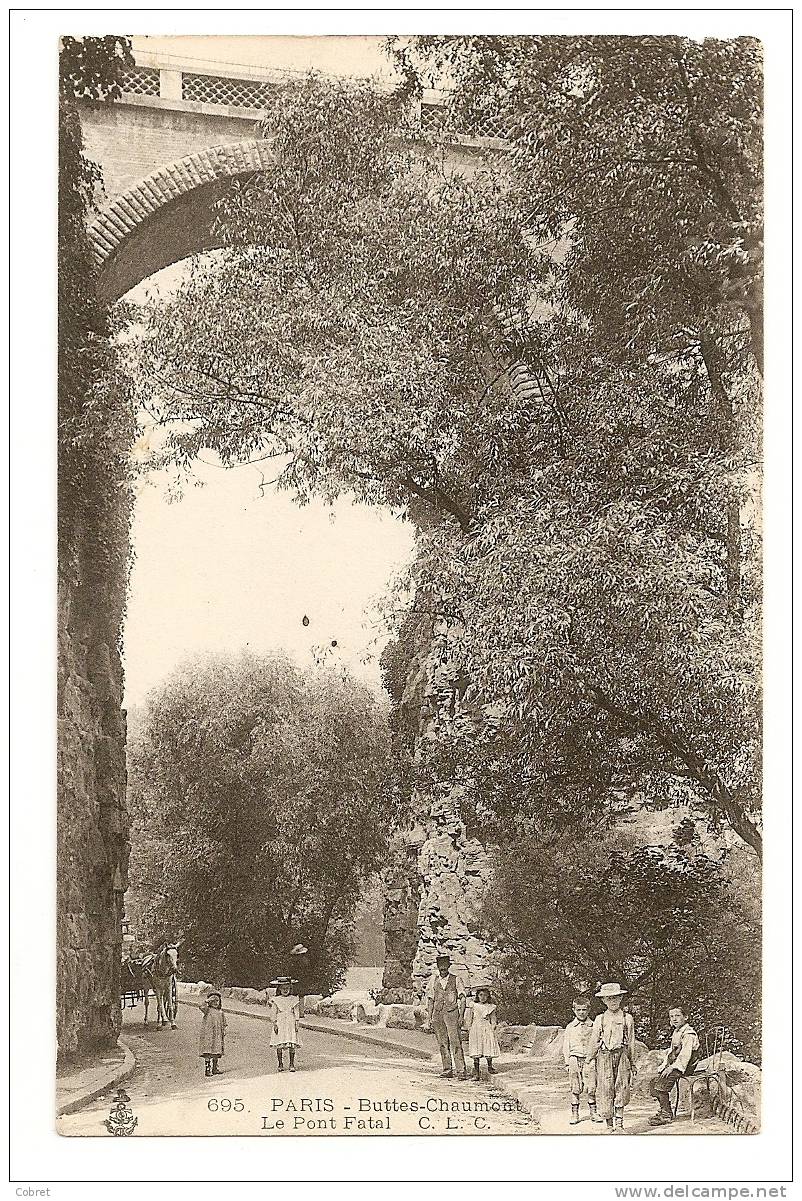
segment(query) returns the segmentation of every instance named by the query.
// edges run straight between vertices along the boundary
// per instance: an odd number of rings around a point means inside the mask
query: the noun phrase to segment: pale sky
[[[293,37],[287,36],[182,36],[171,37],[155,36],[133,38],[134,52],[144,50],[157,53],[161,59],[167,56],[186,63],[188,70],[194,61],[200,69],[214,64],[232,66],[252,66],[281,70],[304,71],[315,69],[331,75],[392,77],[394,73],[389,61],[381,48],[385,38],[355,35]]]
[[[136,558],[132,574],[124,641],[127,705],[138,704],[183,658],[207,650],[286,650],[301,664],[311,664],[322,647],[331,663],[341,663],[372,687],[379,688],[377,629],[372,622],[373,602],[383,595],[393,574],[410,559],[413,547],[413,527],[392,513],[352,504],[344,497],[332,509],[318,501],[299,508],[290,494],[268,487],[260,494],[259,482],[276,474],[269,464],[229,469],[199,464],[197,474],[204,486],[185,488],[181,501],[168,501],[169,472],[151,472],[140,479],[132,532]],[[133,300],[147,291],[166,294],[183,273],[180,263],[154,276],[129,294]]]
[[[140,481],[133,526],[134,563],[124,635],[127,705],[136,704],[182,660],[202,650],[285,649],[302,664],[312,663],[320,649],[375,688],[379,687],[377,631],[370,618],[374,601],[383,595],[394,572],[411,558],[413,543],[412,527],[392,514],[352,505],[343,497],[332,510],[316,501],[300,509],[288,494],[269,487],[260,494],[261,469],[243,467],[230,470],[198,465],[201,488],[187,487],[180,502],[168,503],[168,473],[152,473]],[[392,72],[380,37],[184,36],[133,38],[134,49],[156,52],[160,59],[201,69],[216,63],[304,71],[314,68],[330,74],[390,77]],[[133,300],[147,292],[168,294],[186,270],[179,263],[150,278],[129,294]]]

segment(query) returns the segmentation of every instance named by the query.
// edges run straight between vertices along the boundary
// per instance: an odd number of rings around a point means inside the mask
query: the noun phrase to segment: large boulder
[[[407,1004],[397,1004],[393,1005],[379,1005],[380,1014],[378,1020],[379,1025],[388,1029],[416,1029],[422,1025],[423,1017],[419,1007]]]
[[[724,1105],[728,1107],[733,1117],[742,1112],[746,1119],[759,1127],[761,1111],[761,1095],[762,1073],[760,1068],[756,1065],[738,1058],[729,1052],[724,1052],[720,1063],[726,1073],[727,1093],[723,1099]]]
[[[562,1027],[556,1026],[549,1026],[529,1025],[524,1029],[520,1043],[520,1052],[533,1058],[556,1062],[562,1060],[562,1048],[564,1031]]]
[[[318,1016],[330,1018],[336,1018],[350,1021],[354,1003],[346,999],[337,999],[330,997],[321,1000],[317,1006],[316,1011]]]
[[[369,1005],[357,1001],[352,1009],[351,1020],[355,1023],[360,1024],[377,1025],[381,1015],[381,1007],[375,1004]]]

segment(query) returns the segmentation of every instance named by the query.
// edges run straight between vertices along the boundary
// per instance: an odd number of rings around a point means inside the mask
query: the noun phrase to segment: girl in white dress
[[[271,1018],[274,1025],[270,1043],[276,1050],[279,1072],[284,1070],[283,1053],[286,1049],[289,1054],[289,1070],[295,1073],[295,1052],[300,1043],[298,1035],[298,1025],[300,1004],[298,996],[291,996],[292,982],[287,978],[280,978],[277,982],[277,992],[271,1002]]]
[[[497,1017],[496,1006],[492,1001],[488,987],[479,986],[475,992],[475,1000],[468,1010],[471,1016],[470,1021],[468,1043],[468,1054],[474,1060],[473,1080],[480,1080],[480,1058],[486,1058],[488,1074],[494,1074],[493,1058],[501,1053],[496,1036]]]

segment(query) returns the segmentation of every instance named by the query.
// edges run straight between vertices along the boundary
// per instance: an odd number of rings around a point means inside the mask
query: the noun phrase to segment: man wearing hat
[[[441,1075],[444,1079],[453,1077],[455,1069],[460,1079],[466,1079],[465,1062],[461,1039],[461,1029],[465,1010],[466,996],[464,985],[451,968],[451,959],[448,953],[442,952],[436,956],[436,967],[431,976],[426,992],[428,1007],[428,1023],[437,1037],[442,1059],[443,1070]]]
[[[587,1043],[586,1062],[596,1064],[596,1102],[599,1115],[605,1119],[609,1130],[624,1131],[624,1109],[631,1099],[631,1083],[635,1068],[635,1037],[633,1016],[621,1008],[626,991],[617,983],[604,983],[595,995],[605,1003],[605,1012],[596,1017]]]

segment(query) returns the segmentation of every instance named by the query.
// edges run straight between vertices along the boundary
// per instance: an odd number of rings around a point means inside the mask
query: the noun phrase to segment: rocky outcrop
[[[382,874],[384,893],[384,920],[385,954],[382,983],[381,1000],[387,1004],[413,1000],[411,969],[418,947],[418,917],[420,901],[421,879],[418,868],[419,849],[426,837],[422,826],[414,826],[396,835],[391,851],[390,862]]]
[[[122,668],[116,640],[120,617],[112,598],[120,592],[119,581],[108,597],[86,596],[79,585],[61,580],[58,601],[59,674],[58,678],[57,957],[57,1038],[60,1058],[71,1057],[116,1040],[120,1026],[121,917],[128,862],[128,824],[125,799],[125,717],[122,707]]]
[[[413,1003],[422,996],[440,950],[447,950],[468,985],[488,975],[491,952],[480,936],[481,903],[490,875],[490,860],[479,840],[469,836],[460,810],[462,787],[457,783],[415,788],[411,798],[412,820],[408,828],[398,836],[393,861],[383,875],[385,898],[385,961],[381,1003]],[[406,681],[396,707],[407,730],[414,729],[414,764],[418,771],[439,743],[452,737],[456,722],[470,720],[464,673],[453,651],[460,633],[445,622],[438,622],[406,665]]]
[[[489,876],[489,857],[478,839],[468,837],[465,825],[460,816],[455,788],[446,801],[438,800],[432,804],[429,835],[420,848],[418,867],[421,883],[417,924],[418,942],[412,972],[414,989],[418,995],[423,991],[434,968],[436,955],[440,949],[448,950],[456,969],[462,969],[466,983],[475,982],[486,977],[489,970],[489,953],[487,945],[479,936],[481,904]]]

